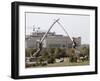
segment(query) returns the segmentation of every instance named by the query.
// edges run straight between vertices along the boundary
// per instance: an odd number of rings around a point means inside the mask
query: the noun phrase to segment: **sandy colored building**
[[[69,37],[68,36],[58,35],[53,32],[49,32],[46,37],[42,44],[43,44],[43,47],[46,48],[71,48],[73,43]],[[26,35],[25,40],[25,47],[28,48],[37,48],[37,47],[38,43],[37,45],[38,41],[40,41],[43,36],[45,33],[46,32],[35,32],[33,33],[31,34],[33,35]],[[74,37],[75,42],[76,40],[77,46],[80,46],[81,44],[81,37],[77,37],[77,38]]]

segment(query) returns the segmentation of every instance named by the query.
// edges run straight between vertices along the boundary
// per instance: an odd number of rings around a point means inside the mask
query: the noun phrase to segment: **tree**
[[[54,63],[55,61],[55,50],[57,49],[53,48],[50,48],[49,50],[48,57],[48,61],[47,59],[48,63]]]
[[[55,61],[55,57],[51,55],[48,59],[48,63],[54,63]]]
[[[42,64],[44,60],[44,59],[41,55],[38,59],[39,65],[43,65]]]
[[[43,52],[41,55],[42,58],[44,58],[44,60],[48,60],[49,56],[49,54],[46,50],[44,51]]]
[[[27,49],[25,49],[25,56],[28,57],[30,56],[29,53]]]
[[[83,47],[82,49],[82,53],[84,57],[86,56],[87,57],[86,60],[89,60],[89,47]]]
[[[75,49],[74,48],[70,48],[69,50],[68,48],[68,53],[69,57],[75,55]]]
[[[61,53],[61,49],[60,48],[56,48],[55,51],[55,58],[60,58]]]
[[[55,52],[55,48],[50,48],[49,51],[50,53],[54,54]]]
[[[70,57],[69,55],[70,59],[70,62],[77,62],[77,58],[75,54],[75,49],[73,48],[72,47],[69,51]]]

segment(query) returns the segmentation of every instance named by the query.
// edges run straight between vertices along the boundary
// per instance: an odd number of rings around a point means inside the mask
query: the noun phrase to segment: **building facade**
[[[43,46],[43,48],[72,48],[73,43],[69,37],[68,36],[58,35],[53,32],[54,33],[50,32],[49,32],[44,40],[42,44]],[[32,33],[32,35],[26,35],[25,40],[25,47],[28,48],[37,48],[38,43],[41,39],[45,33],[46,32],[36,32]],[[77,37],[76,39],[74,36],[74,41],[76,41],[78,46],[82,45],[81,44],[81,37]]]

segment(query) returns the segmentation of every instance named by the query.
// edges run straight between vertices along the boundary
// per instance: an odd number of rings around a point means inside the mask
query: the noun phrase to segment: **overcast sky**
[[[51,25],[54,21],[54,19],[56,19],[60,18],[59,22],[62,24],[70,36],[71,37],[79,37],[79,35],[82,39],[82,44],[89,44],[90,35],[89,37],[90,29],[90,16],[88,15],[77,15],[65,14],[67,15],[63,14],[48,14],[44,13],[46,14],[42,13],[26,13],[26,35],[29,34],[31,34],[33,31],[33,26],[37,28],[40,27],[40,31],[47,31]],[[55,32],[57,34],[61,34],[66,36],[66,34],[58,24],[57,22],[50,31],[53,32]]]

